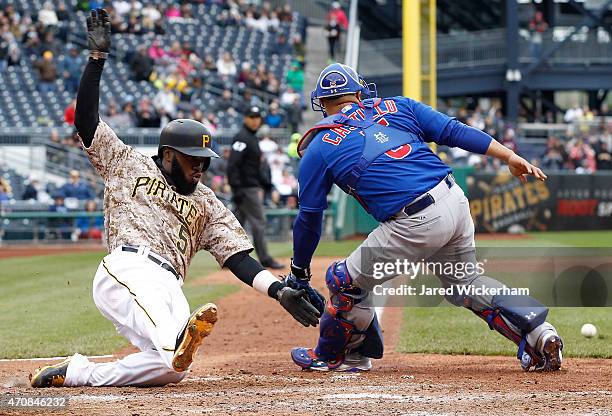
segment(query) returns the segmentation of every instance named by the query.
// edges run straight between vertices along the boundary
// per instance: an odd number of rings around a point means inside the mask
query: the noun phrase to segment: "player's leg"
[[[241,198],[237,201],[238,202],[234,201],[234,209],[231,211],[244,229],[246,226],[246,213],[243,198]]]
[[[162,386],[167,384],[180,382],[188,372],[177,372],[169,370],[160,359],[157,351],[152,349],[131,354],[120,360],[106,363],[95,363],[90,361],[85,357],[79,354],[72,355],[68,368],[65,381],[63,386],[67,387],[86,386],[100,387],[105,386],[134,386],[145,387]]]
[[[253,244],[260,262],[265,263],[269,262],[272,260],[267,250],[267,246],[265,238],[266,219],[260,194],[261,190],[260,188],[252,187],[243,190],[243,201],[246,220],[250,224],[253,234]]]
[[[174,276],[147,260],[145,256],[114,252],[104,259],[97,272],[94,281],[94,301],[103,315],[113,322],[119,333],[124,336],[142,351],[114,362],[106,363],[93,363],[77,353],[73,356],[67,369],[64,385],[68,386],[87,385],[93,386],[156,385],[179,382],[186,373],[176,371],[173,367],[173,360],[178,336],[190,317],[188,305]]]
[[[561,365],[563,344],[554,326],[545,321],[549,309],[530,296],[491,295],[489,290],[482,295],[482,291],[469,291],[467,295],[454,290],[454,297],[448,300],[459,306],[464,306],[486,321],[491,329],[499,332],[519,346],[518,357],[521,361],[522,367],[526,370],[533,366],[538,370],[558,370]],[[477,270],[474,239],[474,226],[469,210],[469,204],[461,189],[455,186],[448,198],[442,202],[454,217],[455,233],[443,249],[430,259],[440,263],[457,262],[475,265],[469,269]],[[438,273],[439,278],[445,286],[461,286],[470,285],[476,288],[497,289],[505,286],[494,278],[474,273],[460,277]]]
[[[407,218],[389,221],[382,223],[372,231],[364,241],[344,262],[335,263],[327,270],[326,281],[330,290],[330,300],[321,321],[319,342],[316,349],[298,348],[291,353],[294,362],[304,368],[316,369],[320,367],[326,369],[338,367],[342,362],[343,357],[355,353],[374,358],[381,358],[383,352],[382,335],[372,306],[364,307],[364,298],[370,294],[374,286],[396,277],[397,273],[389,274],[382,277],[376,275],[373,265],[377,263],[392,263],[399,258],[405,258],[416,262],[436,252],[436,241],[447,241],[449,232],[445,222],[447,219],[437,215],[433,205],[421,213],[418,220]],[[359,349],[364,345],[367,352]],[[328,344],[332,349],[325,349]],[[339,305],[333,306],[335,300]]]
[[[161,386],[171,383],[179,383],[188,372],[180,372],[168,367],[168,360],[173,353],[162,350],[162,355],[151,339],[141,335],[142,331],[123,325],[122,317],[114,313],[123,310],[124,316],[131,316],[130,306],[116,308],[112,311],[102,305],[101,310],[115,325],[119,333],[125,336],[143,351],[126,356],[121,360],[105,363],[92,363],[85,357],[79,354],[73,356],[69,365],[64,386],[79,386],[83,385],[92,386]],[[188,321],[189,315],[189,307],[182,293],[174,293],[171,312],[176,322]],[[98,293],[102,295],[112,295],[115,287],[106,288],[102,287],[107,280],[98,281]],[[102,303],[98,297],[97,304]]]
[[[368,371],[371,367],[370,358],[382,358],[383,350],[382,334],[375,315],[373,307],[360,305],[368,295],[368,292],[355,286],[353,280],[348,272],[345,261],[331,263],[326,274],[326,283],[329,290],[330,298],[320,322],[320,336],[316,347],[312,349],[301,347],[293,349],[292,358],[296,364],[305,369],[323,371],[333,370],[340,371]]]
[[[185,376],[171,369],[157,350],[151,336],[155,328],[149,328],[146,323],[148,312],[141,309],[142,295],[135,284],[126,278],[125,269],[120,262],[114,261],[112,253],[101,263],[94,278],[93,287],[94,302],[102,314],[113,323],[119,333],[142,351],[129,355],[121,360],[105,363],[94,363],[78,353],[70,358],[68,367],[65,369],[63,386],[124,386],[128,385],[151,386],[179,382]],[[32,384],[49,376],[43,372],[38,372],[33,376]],[[132,256],[136,262],[141,261],[141,256]],[[149,270],[143,269],[143,273]]]
[[[110,309],[112,321],[129,328],[151,343],[168,372],[183,372],[187,370],[204,338],[210,334],[217,319],[217,306],[211,303],[199,306],[190,314],[189,306],[181,288],[182,281],[177,279],[176,276],[147,259],[148,248],[142,248],[142,257],[121,253],[117,265],[118,274],[112,275],[108,266],[105,270],[117,283],[121,279],[118,275],[124,275],[127,281],[122,286],[130,286],[131,301],[126,303],[131,313],[116,315],[116,310]],[[106,297],[96,296],[96,303],[104,306]],[[123,316],[128,316],[127,324],[122,322]]]

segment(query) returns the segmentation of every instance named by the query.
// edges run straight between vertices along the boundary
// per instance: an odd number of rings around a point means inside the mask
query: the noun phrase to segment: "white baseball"
[[[597,330],[596,328],[593,324],[587,323],[582,326],[581,330],[581,334],[585,337],[587,338],[591,338],[597,336]]]

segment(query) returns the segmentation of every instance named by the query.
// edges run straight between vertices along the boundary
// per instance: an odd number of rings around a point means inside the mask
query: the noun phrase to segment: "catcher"
[[[125,145],[98,115],[99,87],[102,72],[111,44],[109,15],[105,9],[92,10],[87,20],[88,39],[90,54],[78,91],[75,124],[88,157],[105,182],[104,206],[106,239],[109,253],[101,262],[93,281],[93,299],[100,312],[114,324],[118,332],[141,351],[117,361],[105,363],[94,363],[78,353],[59,364],[43,367],[30,376],[32,387],[69,386],[159,386],[181,381],[185,376],[204,337],[210,334],[217,319],[217,307],[211,303],[200,306],[191,313],[181,287],[192,257],[200,250],[208,250],[221,265],[254,289],[275,299],[303,326],[316,326],[322,310],[321,300],[317,298],[319,311],[308,301],[304,291],[291,288],[292,281],[281,282],[249,255],[253,248],[244,231],[233,215],[199,179],[217,154],[211,149],[211,134],[200,122],[185,119],[172,121],[161,132],[157,156],[150,158]]]
[[[307,132],[298,145],[298,153],[302,158],[299,175],[299,191],[300,209],[293,228],[294,254],[291,269],[304,287],[308,286],[310,261],[320,239],[323,212],[327,206],[327,195],[334,184],[353,197],[380,223],[347,259],[330,264],[325,279],[331,298],[321,319],[319,340],[315,348],[298,347],[293,349],[291,355],[294,362],[303,369],[323,371],[369,371],[372,366],[370,358],[382,358],[384,345],[372,301],[375,287],[399,275],[392,270],[376,277],[374,264],[389,264],[400,258],[414,263],[422,260],[452,266],[434,271],[443,287],[451,291],[445,296],[449,302],[469,309],[487,322],[490,327],[518,345],[517,355],[524,370],[557,371],[561,368],[563,343],[555,327],[546,321],[548,308],[532,297],[525,295],[496,295],[505,287],[502,283],[477,271],[473,224],[467,198],[455,181],[450,169],[425,143],[434,142],[497,158],[507,163],[511,173],[525,183],[529,174],[542,181],[547,178],[543,172],[486,134],[406,97],[376,98],[375,85],[370,85],[351,67],[334,62],[323,70],[311,95],[312,109],[323,112],[325,118]],[[469,289],[466,294],[457,288]]]

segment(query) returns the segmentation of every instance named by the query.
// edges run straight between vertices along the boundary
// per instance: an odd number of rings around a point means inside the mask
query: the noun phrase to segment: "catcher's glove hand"
[[[291,263],[291,272],[283,279],[283,283],[287,286],[297,290],[303,290],[308,300],[319,312],[322,315],[324,311],[326,301],[323,295],[322,295],[315,289],[310,286],[311,273],[310,268],[303,269],[298,267]]]
[[[92,10],[90,16],[87,17],[87,28],[88,46],[91,52],[92,51],[107,53],[110,51],[111,43],[111,30],[110,17],[108,13],[105,9],[95,9],[97,10]]]
[[[299,322],[306,327],[311,326],[316,327],[319,321],[320,313],[306,298],[304,290],[296,290],[286,286],[278,290],[276,297],[285,310],[286,310]]]

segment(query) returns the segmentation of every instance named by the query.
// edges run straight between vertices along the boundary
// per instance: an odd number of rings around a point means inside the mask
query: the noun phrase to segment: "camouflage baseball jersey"
[[[105,230],[109,252],[121,245],[146,245],[155,253],[167,259],[181,275],[185,276],[192,257],[201,249],[209,251],[221,266],[232,254],[253,248],[244,230],[231,212],[220,202],[209,188],[200,183],[191,195],[182,195],[174,191],[164,177],[153,159],[142,154],[122,142],[108,125],[100,119],[90,148],[85,149],[92,164],[105,181],[104,202]]]

